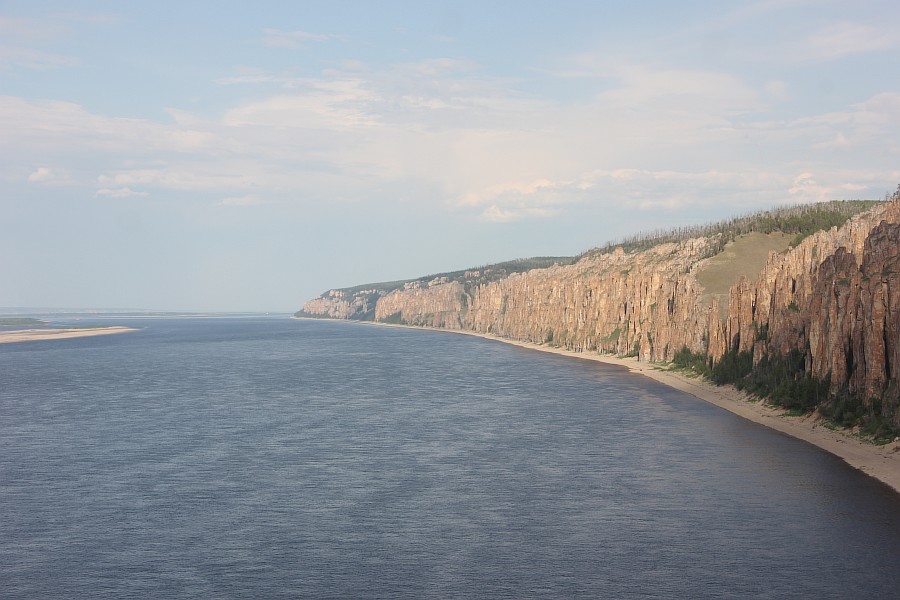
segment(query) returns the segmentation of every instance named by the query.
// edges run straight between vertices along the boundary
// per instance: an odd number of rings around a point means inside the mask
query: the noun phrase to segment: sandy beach
[[[0,343],[8,343],[76,338],[115,334],[137,331],[137,329],[119,326],[87,328],[69,328],[35,329],[0,331]]]
[[[454,333],[479,337],[534,350],[624,367],[635,373],[645,376],[678,390],[685,392],[746,419],[807,442],[841,458],[850,465],[881,481],[900,494],[900,440],[880,446],[857,439],[850,431],[830,429],[821,418],[814,414],[796,417],[786,415],[784,410],[754,399],[730,385],[717,386],[701,378],[693,378],[682,373],[670,371],[665,367],[639,361],[635,358],[623,358],[586,352],[574,352],[554,347],[513,340],[466,331],[364,322],[380,326],[397,327]]]

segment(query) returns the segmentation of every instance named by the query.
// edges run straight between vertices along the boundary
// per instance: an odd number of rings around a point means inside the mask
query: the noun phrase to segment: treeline
[[[574,263],[578,257],[566,256],[543,256],[541,257],[519,258],[498,263],[484,265],[456,271],[437,273],[409,279],[386,282],[363,284],[345,288],[335,288],[348,295],[353,296],[371,290],[376,290],[382,294],[386,294],[403,288],[405,284],[415,282],[426,283],[438,278],[445,278],[449,281],[454,281],[466,284],[479,284],[499,280],[512,274],[526,272],[534,269],[545,268],[555,265],[568,265]],[[480,274],[476,277],[466,275],[476,271]]]
[[[574,263],[578,257],[558,256],[545,256],[541,257],[519,258],[503,262],[478,266],[463,270],[435,274],[417,278],[418,281],[425,282],[441,277],[445,277],[450,281],[470,284],[475,283],[480,284],[495,281],[506,277],[512,274],[525,272],[535,269],[547,268],[556,265],[568,265]],[[472,272],[478,272],[479,276],[472,276]]]
[[[815,232],[841,226],[851,217],[874,206],[879,201],[855,200],[845,200],[810,204],[790,205],[770,210],[756,212],[713,223],[647,231],[613,241],[585,253],[585,255],[603,255],[621,247],[626,252],[641,252],[663,243],[677,243],[693,238],[703,237],[714,238],[709,255],[718,254],[728,242],[741,235],[756,232],[768,234],[777,231],[796,235],[791,245],[797,245],[802,239]]]
[[[534,269],[551,267],[555,264],[566,265],[574,263],[577,258],[570,256],[540,256],[542,257],[520,258],[491,265],[486,265],[469,270],[492,270],[501,269],[509,271],[510,273],[525,272]]]
[[[892,441],[900,432],[882,412],[884,398],[869,398],[868,402],[844,389],[837,393],[832,393],[830,379],[819,379],[807,373],[805,367],[806,360],[805,353],[800,350],[793,350],[786,355],[766,355],[754,366],[751,353],[732,350],[725,353],[719,361],[714,363],[706,354],[693,352],[685,348],[675,353],[673,363],[676,367],[690,370],[703,376],[718,385],[732,384],[738,389],[798,414],[808,414],[816,411],[836,425],[842,427],[859,427],[861,433],[872,437],[878,444]]]

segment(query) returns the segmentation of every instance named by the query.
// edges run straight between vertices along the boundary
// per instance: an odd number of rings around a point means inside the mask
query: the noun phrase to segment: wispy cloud
[[[884,50],[900,46],[900,32],[892,25],[872,26],[864,24],[849,22],[842,22],[830,25],[809,35],[797,49],[797,55],[801,58],[808,60],[832,60],[846,56]]]
[[[481,208],[480,218],[487,221],[504,222],[526,218],[540,218],[554,216],[560,214],[560,205],[574,201],[572,195],[565,192],[571,186],[571,182],[555,182],[545,179],[541,179],[525,183],[508,183],[492,185],[482,190],[470,191],[459,200],[459,206],[464,207]]]
[[[495,205],[491,205],[485,209],[480,215],[481,219],[486,221],[500,223],[522,220],[528,218],[543,218],[555,216],[561,212],[557,209],[534,207],[502,207]]]
[[[466,262],[583,246],[643,228],[701,221],[785,203],[827,198],[880,197],[900,182],[900,88],[889,74],[900,53],[899,4],[894,0],[742,0],[738,2],[653,3],[658,11],[633,3],[580,3],[577,12],[537,3],[522,15],[480,9],[477,3],[426,3],[411,11],[407,3],[358,3],[351,12],[327,3],[292,22],[272,2],[237,11],[206,12],[208,27],[197,30],[195,9],[165,19],[142,3],[116,3],[108,18],[84,3],[20,3],[0,16],[0,201],[8,213],[37,218],[61,209],[73,225],[102,220],[111,236],[56,235],[74,263],[109,256],[94,274],[140,261],[133,297],[149,297],[178,271],[199,296],[232,297],[221,287],[245,279],[297,267],[290,257],[315,255],[341,230],[345,241],[320,272],[289,279],[292,285],[328,286],[344,261],[343,281],[367,278],[387,264],[410,273],[431,268],[450,240],[465,236],[467,243],[452,259]],[[58,294],[57,274],[30,260],[27,273],[14,262],[3,272],[29,284],[6,287],[21,291],[45,275],[47,294]],[[58,264],[58,249],[13,230],[5,245],[24,256],[49,249],[45,265]],[[423,249],[403,265],[388,256],[399,244]],[[201,243],[160,246],[159,241],[188,233]],[[388,242],[371,245],[373,223]],[[113,242],[123,244],[127,254],[107,252]],[[109,293],[130,287],[118,280]]]
[[[74,182],[70,171],[65,169],[57,169],[46,167],[39,167],[30,174],[27,179],[29,183],[45,185],[68,185]]]
[[[760,111],[765,107],[758,92],[735,75],[715,71],[694,69],[652,68],[642,65],[625,65],[616,65],[614,73],[621,83],[614,88],[599,95],[600,100],[619,106],[647,109],[688,110],[698,114],[698,103],[711,114],[737,114]]]
[[[214,82],[220,85],[247,85],[274,84],[286,87],[294,87],[301,84],[309,84],[311,80],[304,78],[300,78],[287,74],[274,74],[255,69],[241,68],[237,74],[218,78]]]
[[[304,31],[287,31],[271,28],[263,29],[263,44],[270,47],[296,49],[304,46],[312,42],[321,42],[338,37],[333,35],[313,33]]]
[[[123,17],[109,13],[89,13],[67,12],[58,12],[51,15],[52,18],[62,22],[75,23],[80,23],[96,25],[113,25],[123,23]]]
[[[377,120],[370,109],[372,104],[379,98],[366,88],[363,82],[358,80],[340,80],[320,83],[305,93],[290,95],[278,95],[229,110],[223,119],[228,126],[278,127],[282,129],[293,128],[301,128],[350,129],[371,126]]]
[[[45,167],[41,167],[29,175],[28,181],[34,183],[47,181],[52,179],[53,175],[51,169]]]
[[[219,163],[212,157],[198,157],[191,161],[154,168],[132,168],[124,167],[112,175],[102,174],[97,179],[100,188],[117,189],[135,187],[145,187],[198,192],[214,192],[231,189],[244,189],[258,185],[266,180],[266,173],[259,168],[257,161],[249,157],[235,163]]]
[[[42,42],[59,36],[65,29],[56,21],[44,19],[23,18],[0,15],[0,36],[7,40],[15,40],[21,42]]]
[[[397,70],[419,77],[432,77],[463,73],[470,73],[478,69],[479,65],[474,61],[465,59],[449,58],[433,58],[405,64],[399,66]]]
[[[251,194],[247,195],[234,197],[228,197],[223,199],[221,203],[226,206],[253,206],[263,204],[262,199],[256,195]]]
[[[433,204],[492,222],[561,215],[577,204],[614,202],[644,210],[702,206],[728,195],[741,204],[774,203],[817,193],[799,174],[808,173],[827,193],[844,194],[860,185],[876,190],[881,181],[860,171],[877,172],[880,166],[853,160],[846,150],[865,146],[889,158],[900,130],[900,94],[882,93],[839,110],[777,120],[771,98],[787,95],[788,84],[778,80],[753,84],[733,74],[712,69],[655,67],[645,64],[602,62],[603,77],[584,81],[592,92],[572,101],[521,92],[520,81],[486,75],[473,61],[438,58],[377,68],[360,63],[299,80],[259,71],[238,74],[284,85],[284,89],[230,106],[216,116],[169,108],[170,120],[108,118],[72,103],[0,96],[0,158],[26,157],[32,165],[51,164],[77,171],[70,148],[80,148],[98,160],[93,176],[99,196],[154,194],[161,189],[203,192],[235,207],[288,196],[295,202],[314,202],[327,196],[366,199],[385,185],[421,185],[429,188]],[[48,174],[32,171],[36,184]]]
[[[19,68],[39,70],[63,67],[79,64],[80,60],[76,57],[46,51],[39,48],[63,36],[67,30],[66,25],[58,19],[35,19],[4,16],[0,15],[0,40],[4,40],[0,47],[0,70]]]
[[[0,46],[0,69],[7,69],[19,67],[30,69],[49,69],[75,65],[79,63],[78,58],[67,56],[48,53],[28,48],[4,46]]]
[[[95,192],[97,196],[115,198],[120,198],[137,197],[148,196],[149,192],[135,191],[127,187],[122,187],[120,188],[100,188]]]
[[[808,149],[825,151],[844,149],[855,149],[859,151],[888,144],[891,149],[896,148],[891,141],[892,134],[887,132],[900,130],[900,93],[887,92],[878,94],[861,102],[855,103],[842,110],[800,117],[789,121],[758,123],[754,126],[768,130],[768,135],[789,138],[807,144]]]
[[[805,172],[800,174],[794,179],[793,184],[788,190],[792,197],[801,202],[816,202],[829,199],[829,188],[819,184],[815,179],[813,173]]]

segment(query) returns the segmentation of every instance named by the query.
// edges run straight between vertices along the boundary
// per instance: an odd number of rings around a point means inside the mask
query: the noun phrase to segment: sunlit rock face
[[[303,305],[302,312],[310,316],[338,319],[351,319],[358,318],[370,310],[369,305],[370,301],[367,296],[346,294],[340,290],[331,290],[318,298],[308,301]]]
[[[425,287],[410,286],[406,289],[393,292],[380,298],[376,304],[375,319],[379,321],[395,320],[410,325],[456,329],[462,328],[466,312],[468,299],[463,285],[457,282],[450,282]]]
[[[518,339],[550,343],[575,350],[594,350],[619,354],[639,354],[644,360],[668,360],[678,350],[685,346],[699,351],[706,350],[703,343],[710,311],[700,304],[701,289],[691,271],[708,247],[706,239],[692,239],[676,244],[664,244],[640,253],[617,252],[585,258],[573,265],[531,271],[476,288],[465,319],[466,329]]]

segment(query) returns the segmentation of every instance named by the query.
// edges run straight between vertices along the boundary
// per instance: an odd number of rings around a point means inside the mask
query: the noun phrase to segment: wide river
[[[102,324],[142,327],[133,334],[0,345],[0,598],[897,598],[900,593],[900,495],[818,449],[617,367],[542,353],[473,337],[347,323],[265,318],[101,320]]]

